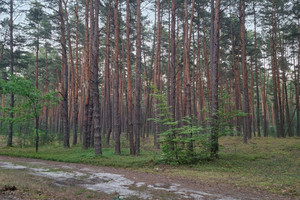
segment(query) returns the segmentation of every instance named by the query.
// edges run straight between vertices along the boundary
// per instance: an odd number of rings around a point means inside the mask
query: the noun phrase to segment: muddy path
[[[190,199],[209,200],[264,199],[292,199],[291,197],[279,196],[260,191],[257,191],[250,188],[238,188],[220,183],[211,185],[198,181],[180,178],[164,176],[163,174],[157,175],[130,170],[106,167],[100,167],[81,164],[67,163],[40,160],[24,158],[17,158],[0,156],[0,187],[5,185],[14,186],[18,189],[14,191],[0,189],[0,200],[25,199],[121,199]]]

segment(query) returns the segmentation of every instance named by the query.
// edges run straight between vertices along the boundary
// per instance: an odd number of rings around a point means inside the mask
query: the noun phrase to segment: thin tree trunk
[[[241,24],[240,27],[241,47],[241,55],[243,74],[243,98],[244,96],[243,102],[244,100],[243,110],[246,115],[245,117],[244,115],[244,134],[243,141],[246,145],[247,141],[247,140],[251,133],[251,129],[250,110],[249,101],[248,82],[248,72],[246,60],[246,51],[245,32],[245,11],[246,7],[245,4],[245,0],[241,0],[240,3]]]
[[[13,0],[10,0],[10,21],[9,25],[10,33],[10,72],[12,76],[14,73],[14,53],[13,46],[14,46],[13,39],[14,41],[13,34],[13,14],[14,10],[13,5]],[[11,110],[10,114],[11,122],[10,121],[9,126],[8,139],[7,146],[11,147],[12,146],[13,132],[13,124],[14,112],[12,111],[14,108],[14,94],[12,91],[10,94],[10,106]]]
[[[91,68],[92,66],[92,81],[93,87],[92,91],[93,105],[93,126],[94,140],[95,154],[98,155],[102,155],[101,143],[100,122],[99,91],[98,71],[99,71],[98,67],[99,57],[99,29],[98,25],[99,15],[99,0],[95,0],[94,7],[92,4],[91,8],[95,10],[95,15],[93,11],[92,13],[91,11],[91,19],[95,22],[91,26],[92,42],[92,46],[91,59],[92,63]],[[93,4],[93,0],[89,3]]]
[[[135,130],[135,154],[138,155],[140,154],[140,143],[141,123],[141,74],[141,0],[137,0],[137,31],[136,50],[136,65],[135,90],[136,94],[135,99],[135,122],[134,126]]]
[[[200,40],[200,24],[199,22],[197,29],[198,29],[197,34],[197,40],[198,46],[197,55],[197,59],[198,77],[198,81],[197,86],[199,87],[198,92],[199,90],[199,115],[200,123],[202,123],[203,122],[205,117],[204,114],[205,114],[203,108],[204,110],[205,104],[204,86],[204,84],[201,71],[201,59]],[[200,22],[200,14],[198,14],[198,18]],[[205,38],[202,39],[205,40]]]
[[[218,124],[218,75],[219,45],[219,41],[220,19],[220,0],[216,0],[216,4],[214,7],[214,1],[212,0],[211,3],[212,12],[211,15],[212,16],[211,21],[212,25],[211,26],[213,35],[211,38],[211,79],[212,91],[211,112],[211,116],[212,120],[211,125],[212,128],[211,133],[211,158],[218,158],[218,151],[219,147],[218,142],[218,133],[219,129]]]
[[[110,24],[111,14],[111,1],[109,0],[107,6],[106,26],[106,30],[105,47],[106,45],[105,52],[105,84],[104,89],[105,95],[104,93],[104,98],[103,115],[104,113],[103,122],[103,129],[106,136],[106,145],[109,145],[110,137],[110,135],[112,131],[112,115],[111,94],[111,78],[110,80],[111,73],[109,68],[110,64],[110,30],[111,22]]]
[[[175,95],[176,89],[176,49],[175,36],[176,38],[175,32],[176,14],[176,1],[174,0],[172,0],[171,15],[171,57],[170,76],[170,102],[172,118],[175,120],[176,108],[176,93]]]
[[[68,110],[68,72],[67,53],[66,49],[65,30],[65,24],[64,13],[62,5],[62,0],[59,0],[59,10],[60,22],[61,36],[62,56],[62,68],[63,72],[62,83],[63,81],[62,88],[62,99],[63,97],[62,104],[62,111],[63,129],[64,147],[67,148],[70,146],[69,143],[69,129]]]
[[[297,122],[296,131],[298,138],[300,135],[300,104],[299,99],[300,91],[299,93],[300,77],[300,20],[298,17],[298,66],[299,67],[295,68],[295,81],[296,95],[295,100],[296,98],[296,102],[297,118]],[[296,77],[296,73],[297,71],[297,75]]]
[[[160,0],[157,0],[157,13],[158,18],[157,23],[157,45],[155,57],[154,70],[154,77],[153,75],[154,85],[155,89],[160,93],[160,67],[161,49],[161,17]],[[158,139],[159,129],[159,122],[155,122],[154,135],[154,147],[158,149],[159,147]],[[157,108],[155,108],[155,118],[158,118],[159,114],[159,112]],[[158,105],[160,102],[159,103],[157,99],[155,99],[155,105]]]
[[[277,63],[277,50],[276,39],[277,41],[276,31],[275,14],[274,2],[273,1],[272,12],[272,33],[271,38],[272,44],[271,53],[272,59],[271,57],[272,73],[273,85],[274,105],[274,114],[276,126],[277,137],[281,137],[282,135],[282,126],[279,114],[280,110],[279,96],[278,85],[279,85],[277,77],[278,73],[277,72],[278,68]]]
[[[127,68],[128,75],[127,88],[127,102],[128,104],[127,109],[128,109],[127,113],[128,127],[127,127],[129,138],[130,151],[130,155],[134,155],[135,153],[134,137],[133,132],[133,115],[132,110],[133,112],[132,92],[132,87],[131,68],[131,50],[130,45],[131,47],[130,40],[130,5],[129,0],[126,0],[126,48]]]
[[[78,122],[78,64],[78,55],[79,35],[79,31],[78,27],[79,23],[78,8],[78,0],[76,2],[75,12],[76,22],[76,38],[75,57],[75,64],[74,85],[74,102],[73,100],[74,106],[74,115],[73,113],[74,119],[74,128],[73,141],[73,145],[76,145],[77,143]]]
[[[251,119],[250,123],[252,124],[253,130],[253,136],[256,137],[256,132],[255,121],[254,104],[255,106],[254,101],[254,79],[253,70],[252,59],[251,57],[250,72],[251,70],[250,77],[250,121]],[[251,134],[247,137],[250,139],[251,139],[252,135]]]
[[[67,7],[67,2],[65,1],[63,1],[64,5],[65,18],[66,22],[67,35],[68,43],[68,50],[70,62],[70,66],[71,65],[69,70],[73,72],[75,71],[74,68],[74,63],[72,50],[70,28],[69,21],[69,17]],[[74,85],[73,84],[70,86],[74,88]],[[68,103],[71,105],[71,102]],[[67,113],[71,114],[70,112]],[[70,75],[69,77],[71,78]],[[73,96],[74,98],[74,93]],[[69,82],[70,84],[70,81]],[[69,91],[69,88],[68,89]],[[73,90],[74,92],[74,89]],[[71,98],[70,99],[71,101]]]
[[[184,92],[185,96],[184,101],[184,115],[187,116],[191,117],[191,89],[190,70],[190,66],[189,51],[189,47],[188,28],[188,11],[187,0],[185,0],[185,13],[184,32],[184,39],[183,50],[184,70]]]
[[[204,19],[202,24],[203,26],[203,43],[204,59],[206,70],[207,83],[208,97],[209,100],[208,101],[209,105],[211,102],[211,80],[210,69],[208,56],[208,52],[206,38],[206,33],[205,22]]]
[[[39,23],[37,26],[37,35],[36,48],[35,65],[36,69],[35,70],[35,86],[38,91],[38,80],[39,72],[38,67],[39,51]],[[36,145],[36,152],[38,152],[39,136],[38,132],[39,126],[39,114],[37,110],[37,108],[35,108],[35,125],[36,139],[35,137],[36,142],[35,147]],[[39,103],[37,102],[36,102],[37,104]]]
[[[49,82],[48,78],[49,80],[48,73],[48,59],[47,44],[45,44],[45,92],[48,93],[49,91]],[[45,135],[47,139],[48,133],[48,129],[49,113],[49,107],[50,106],[46,105],[45,110]]]
[[[90,91],[89,93],[90,88],[89,79],[90,79],[89,70],[89,32],[88,28],[89,24],[89,0],[85,0],[85,43],[84,62],[84,79],[83,83],[84,95],[83,101],[84,99],[84,108],[83,127],[83,147],[84,149],[88,149],[90,145],[89,138],[90,134],[89,129],[89,105]]]
[[[120,136],[121,132],[120,127],[120,122],[119,103],[119,34],[118,5],[118,0],[114,0],[114,33],[115,47],[114,52],[115,50],[114,65],[114,103],[114,111],[113,109],[114,115],[114,128],[115,148],[115,154],[119,155],[120,153],[121,155],[120,142]]]
[[[170,93],[171,85],[170,87],[171,82],[170,79],[171,73],[170,69],[171,71],[171,0],[168,0],[168,64],[167,77],[167,81],[166,85],[167,89],[166,93],[167,99],[167,106],[170,107],[170,97],[171,99]],[[171,110],[171,108],[169,108],[169,113]]]
[[[236,64],[234,38],[234,36],[232,28],[232,19],[230,24],[231,28],[231,36],[232,54],[232,65],[234,73],[235,87],[235,109],[238,110],[242,110],[241,94],[240,83],[240,74],[239,65]],[[240,119],[238,116],[236,119],[236,127],[237,135],[239,136],[241,132],[241,128],[242,124]]]
[[[258,72],[257,55],[257,43],[256,26],[256,16],[255,3],[253,3],[254,21],[254,43],[255,41],[254,47],[255,63],[255,67],[256,85],[256,104],[257,106],[256,111],[257,129],[258,133],[258,137],[261,137],[260,126],[260,107],[259,90],[259,83]]]

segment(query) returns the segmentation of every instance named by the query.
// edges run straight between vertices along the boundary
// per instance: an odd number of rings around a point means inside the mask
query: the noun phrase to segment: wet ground
[[[98,199],[175,199],[220,200],[253,199],[289,199],[284,197],[272,195],[257,191],[247,190],[236,188],[224,187],[217,185],[213,186],[207,185],[189,180],[179,179],[146,173],[137,172],[129,170],[104,167],[100,167],[78,164],[63,163],[30,159],[4,157],[0,156],[0,172],[15,174],[22,173],[23,179],[30,178],[37,178],[41,184],[53,184],[55,188],[63,189],[75,187],[74,195],[83,189],[89,191],[93,191],[94,197],[98,192],[102,198],[95,198]],[[0,193],[0,200],[9,200],[13,199],[13,195],[5,195]],[[68,197],[48,198],[49,199],[73,199],[72,195]],[[85,197],[77,198],[75,199],[85,199]],[[86,199],[89,199],[86,195]]]

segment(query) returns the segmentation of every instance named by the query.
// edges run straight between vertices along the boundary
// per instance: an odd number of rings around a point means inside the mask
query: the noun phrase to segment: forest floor
[[[160,152],[152,149],[152,138],[142,140],[143,148],[140,157],[130,156],[125,141],[122,156],[114,155],[113,147],[103,148],[103,156],[99,157],[94,155],[93,149],[84,150],[79,146],[63,149],[60,144],[45,145],[40,147],[39,152],[35,153],[34,148],[17,146],[11,148],[5,147],[5,141],[0,139],[0,175],[0,195],[1,200],[20,199],[112,199],[121,195],[121,199],[166,199],[275,199],[300,199],[300,138],[287,138],[283,139],[273,138],[255,138],[249,141],[248,145],[242,144],[240,137],[225,137],[220,139],[220,159],[213,161],[204,161],[194,165],[172,166],[158,163]],[[5,189],[6,186],[16,186],[18,190],[12,192],[10,187]],[[35,158],[44,160],[34,160],[29,158]]]
[[[2,187],[2,195],[0,192],[0,199],[4,200],[35,199],[118,199],[214,199],[222,200],[249,199],[293,199],[292,197],[276,195],[265,192],[254,190],[250,188],[240,188],[231,186],[227,184],[217,183],[212,185],[204,182],[192,180],[187,178],[181,178],[160,174],[155,174],[135,171],[135,170],[106,167],[99,167],[90,165],[48,161],[26,158],[20,158],[0,156],[0,180]]]

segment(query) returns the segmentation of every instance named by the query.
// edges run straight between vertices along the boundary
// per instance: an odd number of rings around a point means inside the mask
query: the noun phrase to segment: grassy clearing
[[[296,196],[300,195],[300,138],[288,138],[284,139],[272,138],[255,138],[246,145],[242,144],[240,138],[236,137],[227,137],[220,140],[221,148],[220,157],[221,158],[213,162],[208,162],[200,163],[195,166],[183,167],[170,169],[167,173],[172,174],[176,174],[183,177],[189,177],[195,179],[199,179],[208,182],[229,183],[241,187],[252,187],[263,190],[269,191],[273,193]]]
[[[252,187],[258,189],[265,190],[273,193],[296,196],[300,196],[300,138],[287,138],[283,139],[273,138],[255,138],[250,141],[248,145],[243,145],[240,137],[225,137],[220,139],[221,151],[219,160],[209,162],[205,161],[196,165],[184,166],[167,166],[157,163],[159,156],[159,152],[150,149],[151,139],[144,141],[146,148],[141,152],[141,156],[137,157],[129,156],[129,149],[123,149],[121,156],[115,155],[113,148],[103,148],[103,157],[95,156],[93,150],[83,150],[78,146],[67,149],[62,148],[61,145],[55,145],[41,146],[39,152],[35,153],[33,147],[22,148],[16,147],[9,148],[5,147],[0,147],[0,155],[35,158],[49,160],[78,163],[82,163],[103,166],[109,166],[127,168],[131,168],[141,171],[182,177],[199,180],[209,184],[219,183],[230,184],[240,187]]]

